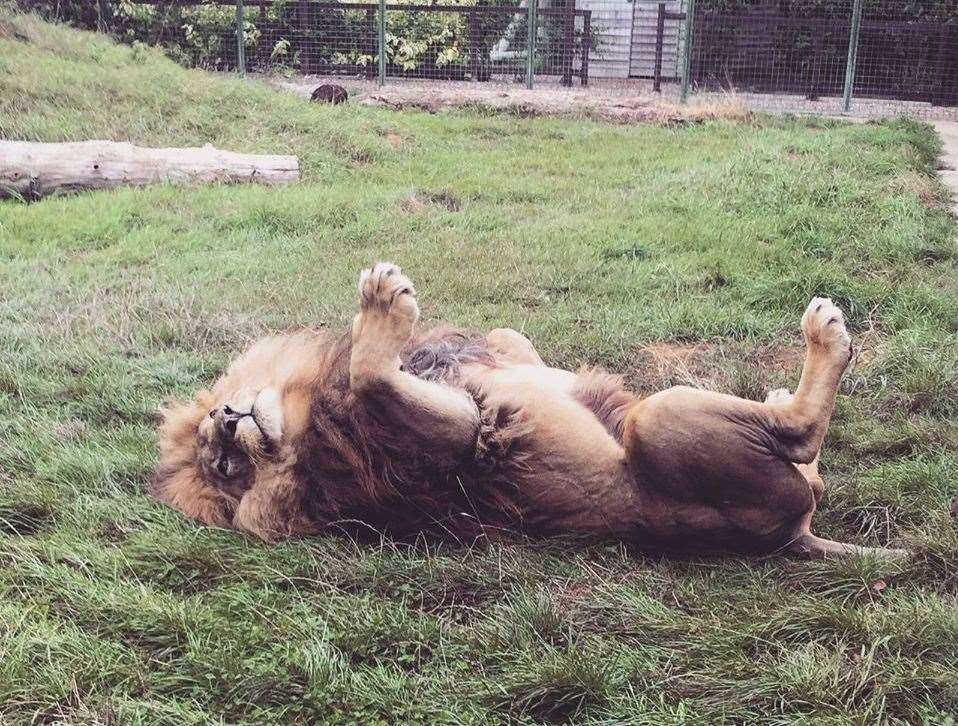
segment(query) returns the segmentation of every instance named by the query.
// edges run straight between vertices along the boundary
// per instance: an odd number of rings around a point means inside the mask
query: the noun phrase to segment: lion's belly
[[[573,398],[571,394],[579,376],[568,371],[533,365],[518,365],[493,368],[476,365],[464,369],[467,384],[482,392],[486,405],[492,408],[516,409],[530,432],[522,441],[523,464],[513,483],[521,494],[524,524],[536,530],[561,532],[578,531],[602,534],[626,534],[634,525],[636,513],[634,492],[623,449],[591,411]]]

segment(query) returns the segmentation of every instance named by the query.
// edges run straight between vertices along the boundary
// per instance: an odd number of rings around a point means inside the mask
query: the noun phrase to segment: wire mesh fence
[[[188,64],[222,70],[293,73],[383,84],[406,80],[428,80],[549,87],[590,86],[606,92],[629,94],[656,93],[682,100],[735,93],[753,108],[835,113],[853,111],[882,113],[940,111],[958,106],[958,4],[953,0],[448,0],[423,2],[302,0],[21,0],[22,5],[84,25],[99,27],[125,39],[163,45],[174,58]]]
[[[128,0],[112,14],[110,28],[121,36],[165,45],[178,59],[197,66],[223,70],[282,71],[384,80],[399,78],[515,82],[528,83],[531,77],[558,76],[566,84],[588,81],[588,57],[592,34],[589,9],[576,8],[573,2],[551,7],[546,3],[508,2],[492,5],[464,3],[427,4],[363,2],[322,2],[314,0],[179,0],[173,3],[156,0]],[[379,69],[380,47],[383,51],[383,69]]]
[[[716,7],[717,3],[701,0],[695,5],[691,33],[690,87],[697,92],[731,91],[748,96],[754,105],[802,110],[842,112],[873,107],[894,110],[920,110],[921,106],[955,106],[958,83],[958,4],[932,1],[922,3],[903,0],[832,0],[828,2],[775,2],[751,3],[734,7]]]

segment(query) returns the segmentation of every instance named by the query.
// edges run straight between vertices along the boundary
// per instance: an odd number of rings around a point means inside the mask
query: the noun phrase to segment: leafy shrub
[[[88,29],[105,28],[124,41],[161,45],[172,58],[186,65],[226,70],[237,65],[235,7],[207,0],[201,5],[182,6],[172,0],[161,0],[149,6],[125,0],[20,0],[21,5],[42,15]],[[307,5],[303,12],[294,0],[273,0],[264,6],[249,1],[244,14],[244,47],[248,67],[256,69],[292,69],[304,72],[335,71],[363,72],[376,64],[377,34],[375,12],[363,9],[321,10]],[[481,77],[490,71],[490,52],[516,17],[513,13],[497,11],[476,13],[471,24],[466,12],[412,11],[388,11],[386,22],[386,61],[391,73],[437,77],[464,77],[477,67]],[[542,71],[560,67],[564,40],[560,18],[541,16],[536,67]],[[518,6],[519,0],[439,0],[435,5]],[[516,25],[514,36],[522,44],[527,33],[524,16]],[[582,52],[582,32],[575,30],[574,53]],[[599,47],[598,32],[593,32],[592,49]]]

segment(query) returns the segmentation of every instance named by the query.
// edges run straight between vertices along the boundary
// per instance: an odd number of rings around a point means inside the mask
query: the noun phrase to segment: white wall
[[[592,11],[591,19],[594,37],[599,35],[599,47],[590,51],[589,62],[589,76],[599,78],[624,78],[629,76],[630,57],[632,38],[633,3],[626,0],[577,0],[576,8]]]
[[[658,17],[658,1],[634,0],[634,8],[630,75],[651,78],[654,74],[655,49]],[[664,26],[662,65],[662,77],[678,76],[678,52],[683,21],[666,19]],[[684,3],[680,0],[667,0],[665,9],[670,12],[682,12]]]

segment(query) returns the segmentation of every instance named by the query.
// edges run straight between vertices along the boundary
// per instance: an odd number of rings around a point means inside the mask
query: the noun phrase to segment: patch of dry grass
[[[938,180],[926,174],[922,174],[911,171],[905,171],[889,180],[889,189],[893,194],[906,195],[916,198],[925,207],[929,209],[941,209],[945,204],[947,199],[942,186]]]
[[[431,84],[426,86],[412,82],[384,88],[370,85],[360,85],[353,89],[352,99],[360,105],[395,110],[411,110],[435,112],[464,110],[482,113],[500,113],[525,118],[544,116],[561,116],[591,119],[625,124],[646,123],[669,125],[722,120],[746,121],[751,116],[745,104],[735,94],[726,94],[718,98],[698,99],[686,104],[664,101],[654,94],[605,93],[599,89],[584,90],[573,88],[552,89],[547,87],[530,90],[515,88],[487,88],[472,86]],[[306,97],[313,86],[271,77],[268,82]]]

